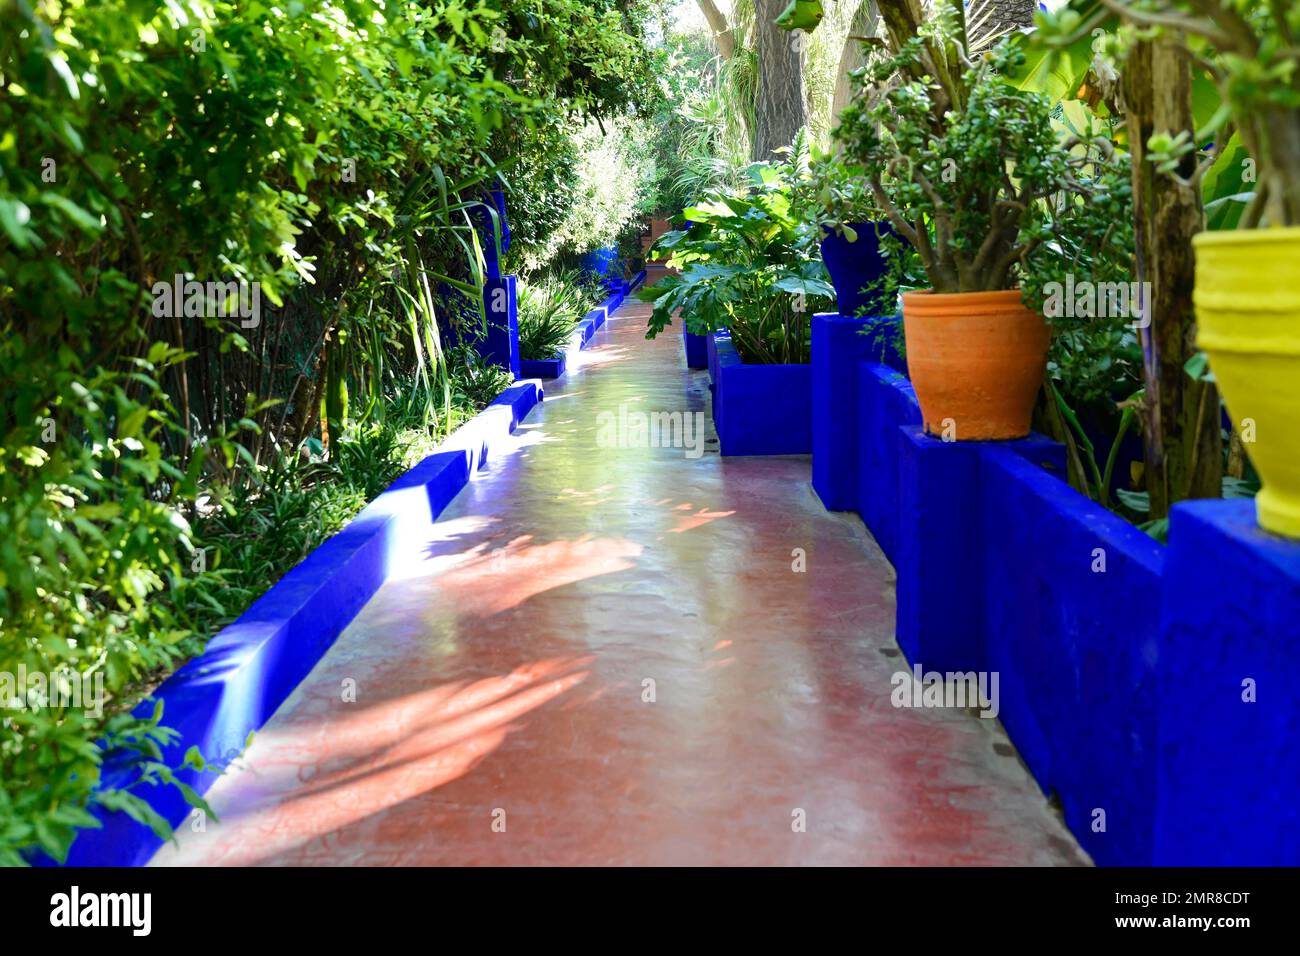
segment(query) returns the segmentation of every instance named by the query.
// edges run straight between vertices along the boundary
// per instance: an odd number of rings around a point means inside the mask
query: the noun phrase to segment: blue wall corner
[[[986,667],[1000,673],[1001,720],[1042,789],[1060,795],[1067,825],[1098,864],[1149,865],[1154,823],[1155,647],[1165,555],[1162,545],[1080,493],[1024,453],[1037,439],[1022,443],[980,444],[979,511],[982,566],[986,569],[983,631]]]

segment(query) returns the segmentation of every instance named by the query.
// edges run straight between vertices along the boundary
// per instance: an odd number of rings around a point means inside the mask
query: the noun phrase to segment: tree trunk
[[[879,15],[875,0],[861,0],[850,24],[849,36],[844,45],[839,62],[831,110],[831,127],[834,128],[843,109],[851,102],[853,89],[849,74],[865,65],[867,59],[865,46],[853,36],[874,36],[874,26]]]
[[[1132,161],[1138,281],[1151,283],[1150,325],[1141,331],[1146,398],[1143,410],[1146,484],[1150,496],[1152,520],[1167,517],[1171,505],[1182,499],[1216,497],[1221,495],[1222,449],[1219,396],[1213,384],[1192,379],[1183,367],[1195,351],[1196,327],[1192,299],[1195,266],[1190,238],[1205,227],[1200,188],[1185,186],[1169,175],[1159,174],[1146,155],[1146,144],[1152,133],[1192,130],[1190,58],[1187,51],[1168,39],[1137,43],[1122,71]],[[1199,157],[1194,151],[1185,157],[1179,173],[1185,180],[1193,174]]]
[[[735,49],[735,41],[734,32],[725,13],[720,11],[713,0],[696,0],[713,34],[720,55],[724,60],[728,60],[733,56]]]
[[[751,156],[756,160],[772,159],[774,150],[790,145],[796,134],[807,122],[807,115],[802,66],[805,35],[801,32],[787,32],[774,25],[775,18],[781,14],[787,5],[786,0],[754,0],[756,16],[755,31],[759,70],[759,83]]]

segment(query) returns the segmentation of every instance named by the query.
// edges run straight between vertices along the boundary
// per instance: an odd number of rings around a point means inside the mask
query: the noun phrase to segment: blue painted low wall
[[[410,561],[424,540],[427,528],[488,459],[492,445],[508,435],[543,397],[537,383],[517,383],[369,504],[348,526],[321,545],[262,596],[241,617],[212,638],[203,654],[187,663],[135,709],[138,716],[149,716],[158,700],[164,704],[164,724],[181,732],[178,744],[163,751],[163,762],[178,765],[189,747],[197,745],[205,757],[223,762],[242,752],[248,733],[260,729],[304,678],[395,568]],[[67,866],[129,866],[146,864],[162,843],[149,828],[121,814],[98,812],[104,828],[82,831],[71,846]],[[159,788],[146,795],[157,811],[175,827],[193,812],[173,788]],[[117,787],[136,779],[130,766],[109,758],[103,772],[103,781]],[[186,770],[178,776],[201,794],[213,784],[217,775]]]
[[[1300,865],[1300,543],[1280,539],[1258,528],[1253,500],[1187,502],[1172,510],[1158,644],[1156,700],[1158,746],[1155,857],[1162,865]]]
[[[566,358],[563,353],[552,359],[540,359],[536,360],[522,359],[520,363],[520,378],[525,379],[533,378],[554,379],[563,375],[566,367]]]
[[[1174,508],[1167,548],[1068,486],[1062,447],[1040,436],[1004,443],[946,443],[923,434],[914,393],[903,374],[863,357],[851,338],[852,322],[831,314],[813,319],[814,484],[826,504],[858,512],[897,570],[897,638],[909,661],[928,671],[998,673],[1000,718],[1040,787],[1060,796],[1065,822],[1097,863],[1107,865],[1300,865],[1300,693],[1300,546],[1260,532],[1249,501],[1193,501]]]
[[[745,364],[726,334],[717,334],[708,342],[713,384],[712,409],[722,455],[733,456],[758,455],[807,454],[812,451],[812,366],[790,364],[768,365]]]
[[[904,375],[886,366],[858,360],[843,368],[836,362],[823,373],[828,376],[846,375],[857,381],[856,406],[840,406],[817,419],[817,428],[833,430],[843,444],[836,446],[841,456],[856,459],[856,509],[889,559],[896,563],[900,502],[897,429],[905,425],[921,425],[922,417],[913,388]],[[812,359],[817,362],[820,348],[814,336]],[[817,465],[817,455],[814,451],[814,469]]]
[[[625,291],[621,288],[617,291],[612,293],[596,307],[605,309],[606,315],[611,314],[620,307],[626,297]]]
[[[605,322],[607,318],[606,306],[602,305],[589,311],[585,317],[580,321],[575,331],[575,337],[578,342],[579,348],[584,347]]]

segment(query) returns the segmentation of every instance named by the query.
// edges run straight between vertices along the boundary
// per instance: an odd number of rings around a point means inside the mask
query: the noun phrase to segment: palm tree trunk
[[[759,85],[751,155],[756,160],[771,160],[774,150],[791,144],[796,134],[808,121],[803,78],[803,46],[805,37],[802,32],[787,33],[773,23],[787,5],[786,0],[755,0],[756,23],[755,30],[759,69]]]

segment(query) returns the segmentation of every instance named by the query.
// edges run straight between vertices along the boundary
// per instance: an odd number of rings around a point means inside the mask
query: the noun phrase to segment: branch
[[[1208,39],[1217,47],[1221,49],[1232,48],[1231,38],[1211,20],[1170,13],[1157,13],[1135,10],[1124,0],[1100,0],[1104,5],[1113,12],[1134,22],[1150,26],[1162,26],[1197,34]]]
[[[725,14],[719,10],[713,0],[696,0],[709,26],[721,57],[725,60],[729,60],[733,57],[735,50],[735,39],[734,32]]]

